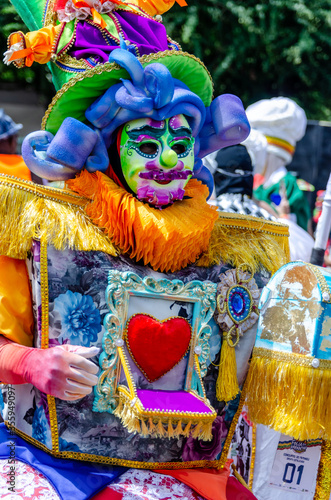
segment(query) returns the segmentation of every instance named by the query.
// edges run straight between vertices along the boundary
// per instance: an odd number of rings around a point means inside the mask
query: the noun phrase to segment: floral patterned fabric
[[[0,460],[0,496],[2,500],[60,500],[60,498],[52,486],[42,473],[39,472],[28,464],[16,460],[15,471],[15,483],[14,492],[8,490],[8,471],[10,466],[7,460]]]
[[[166,446],[163,438],[142,437],[128,432],[119,419],[110,413],[92,411],[94,393],[75,402],[56,400],[56,410],[60,451],[68,451],[140,462],[160,462],[214,460],[219,458],[231,423],[239,403],[239,397],[226,405],[216,399],[215,387],[218,374],[218,365],[220,357],[221,338],[218,327],[213,320],[209,323],[213,332],[209,341],[210,355],[207,362],[207,372],[203,379],[206,395],[218,415],[213,424],[213,439],[205,442],[191,437],[167,438]],[[195,280],[219,282],[219,275],[229,270],[229,266],[220,265],[209,268],[190,266],[176,273],[163,274],[152,271],[149,267],[138,265],[124,256],[114,258],[101,252],[59,251],[50,246],[47,250],[48,263],[49,309],[49,347],[65,343],[102,348],[102,340],[105,330],[103,322],[108,310],[105,295],[110,270],[136,272],[140,277],[151,276],[155,278],[179,279],[185,283]],[[16,427],[42,444],[51,449],[51,438],[50,421],[47,397],[34,387],[27,384],[23,386],[16,386]],[[191,304],[159,300],[160,310],[155,310],[155,302],[144,299],[132,302],[130,315],[141,311],[152,314],[160,319],[172,316],[181,316],[189,321],[192,315]],[[33,247],[31,256],[28,262],[28,269],[31,277],[34,313],[36,318],[35,347],[40,347],[41,341],[40,246],[36,241]],[[177,384],[179,391],[184,383],[186,358],[153,384],[149,383],[136,365],[130,362],[131,372],[139,389],[165,390],[172,384]],[[251,344],[239,344],[240,366],[246,366],[251,352]],[[262,272],[254,277],[259,289],[263,287],[268,279],[268,274]],[[98,356],[91,359],[98,365]],[[238,381],[243,383],[244,371]],[[6,387],[3,395],[6,402]]]
[[[115,483],[110,485],[99,494],[98,494],[90,500],[99,498],[113,500],[174,500],[178,499],[185,500],[205,500],[188,486],[174,478],[149,471],[130,469]],[[8,491],[7,479],[8,467],[7,460],[0,460],[0,497],[4,500],[61,500],[61,498],[44,475],[39,472],[28,464],[18,461],[16,463],[15,492]]]
[[[122,494],[122,500],[174,500],[178,499],[185,500],[205,500],[188,486],[174,478],[166,475],[161,475],[155,472],[130,469],[120,477],[116,484],[112,484],[108,488],[112,491]]]

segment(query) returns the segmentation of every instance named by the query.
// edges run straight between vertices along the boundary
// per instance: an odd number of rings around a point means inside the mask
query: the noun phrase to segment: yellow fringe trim
[[[149,264],[156,270],[174,272],[196,261],[199,255],[207,249],[211,233],[218,216],[217,211],[206,203],[208,189],[196,180],[190,180],[184,193],[190,198],[174,204],[163,210],[156,209],[138,200],[108,177],[102,173],[90,174],[84,170],[81,175],[72,180],[68,181],[68,186],[75,191],[85,196],[92,197],[93,201],[86,207],[86,211],[96,225],[102,228],[105,232],[120,249],[132,259],[138,261],[142,259],[145,265]]]
[[[53,245],[58,251],[66,248],[90,251],[95,250],[102,251],[114,256],[117,255],[114,245],[89,219],[84,210],[84,206],[88,201],[68,193],[62,193],[61,190],[49,189],[27,181],[26,182],[0,176],[0,254],[19,259],[25,259],[31,248],[33,238]]]
[[[318,368],[314,368],[311,363],[314,358],[298,354],[278,352],[255,347],[246,383],[247,391],[246,401],[249,411],[250,419],[257,423],[263,424],[271,427],[277,431],[292,436],[296,439],[301,440],[322,438],[331,440],[331,400],[330,396],[331,380],[331,361],[321,360]]]
[[[219,401],[223,401],[227,402],[233,399],[237,396],[239,389],[237,377],[237,366],[236,361],[235,348],[230,346],[227,341],[226,335],[223,335],[223,340],[221,350],[221,357],[219,367],[219,371],[217,380],[216,385],[216,396]]]
[[[85,170],[79,178],[68,182],[76,191],[85,193],[83,198],[72,191],[39,186],[31,182],[0,174],[0,254],[15,258],[25,259],[30,250],[33,239],[42,239],[59,250],[67,248],[89,251],[102,251],[114,256],[120,251],[137,260],[143,259],[155,269],[174,271],[184,267],[198,258],[197,265],[209,267],[223,262],[236,267],[245,263],[255,272],[263,266],[266,270],[274,272],[289,260],[288,226],[248,216],[220,213],[206,203],[206,188],[197,181],[190,180],[185,193],[191,198],[160,211],[141,203],[102,174],[88,174]],[[98,200],[90,201],[99,188]],[[101,229],[106,226],[109,234],[109,239]],[[89,219],[88,214],[92,217],[94,223]]]
[[[212,438],[212,424],[215,418],[215,415],[210,416],[210,418],[203,417],[197,414],[187,415],[187,417],[180,415],[176,416],[176,412],[168,415],[165,413],[161,416],[146,417],[139,411],[135,405],[132,406],[132,401],[121,393],[119,403],[114,413],[122,422],[123,426],[127,428],[129,432],[137,433],[144,437],[149,436],[154,437],[171,438],[183,436],[187,437],[191,436],[204,441],[210,441]]]
[[[221,261],[230,264],[235,267],[245,264],[255,273],[262,267],[273,273],[290,260],[288,236],[289,236],[288,226],[274,222],[267,221],[258,218],[236,214],[220,213],[219,218],[214,227],[207,252],[198,260],[197,265],[206,267],[218,264]]]

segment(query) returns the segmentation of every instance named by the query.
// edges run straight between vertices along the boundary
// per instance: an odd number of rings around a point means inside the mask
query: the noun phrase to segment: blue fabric
[[[3,423],[0,426],[0,459],[6,459],[10,458],[10,443],[15,443],[15,459],[26,463],[45,475],[57,492],[61,499],[66,500],[70,499],[79,500],[86,500],[91,498],[122,474],[127,470],[126,468],[92,463],[73,460],[67,460],[55,458],[25,441],[18,436],[10,433]]]

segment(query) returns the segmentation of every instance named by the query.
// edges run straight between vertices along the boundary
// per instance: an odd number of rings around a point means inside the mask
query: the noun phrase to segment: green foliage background
[[[237,0],[187,0],[189,5],[185,8],[181,8],[176,4],[170,11],[163,15],[163,21],[170,36],[181,44],[183,49],[198,56],[206,65],[213,77],[215,86],[215,95],[226,92],[236,94],[243,100],[245,107],[258,99],[284,95],[294,98],[306,111],[308,118],[320,120],[331,120],[331,0]],[[1,77],[0,86],[5,82],[16,82],[20,85],[32,85],[44,95],[48,95],[52,91],[40,80],[45,80],[38,65],[34,65],[31,69],[19,70],[0,65]],[[1,24],[0,29],[0,41],[2,46],[9,32],[22,28],[13,8],[4,0],[6,6],[0,9]]]

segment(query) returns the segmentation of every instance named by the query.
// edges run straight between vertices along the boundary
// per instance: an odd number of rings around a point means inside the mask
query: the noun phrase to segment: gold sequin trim
[[[235,228],[240,227],[249,229],[253,230],[257,230],[268,234],[277,235],[289,236],[288,225],[272,221],[268,221],[258,218],[252,216],[239,214],[225,213],[220,212],[219,217],[222,225]],[[232,223],[235,221],[241,221],[240,225]]]
[[[41,331],[41,348],[46,350],[49,346],[49,304],[48,281],[47,254],[47,242],[41,239],[40,246],[40,258],[41,290],[41,308],[42,312]],[[59,451],[59,440],[57,419],[55,398],[49,395],[47,395],[52,441],[52,449],[57,452]]]
[[[44,240],[40,240],[40,269],[41,291],[41,308],[42,312],[41,329],[41,349],[47,349],[49,345],[49,305],[48,282],[47,255],[47,242]]]
[[[95,455],[86,453],[53,451],[49,449],[44,445],[38,441],[15,427],[10,425],[8,421],[4,421],[7,428],[28,442],[57,458],[77,460],[91,462],[102,463],[110,465],[116,465],[141,469],[177,469],[200,468],[220,468],[220,460],[204,460],[188,462],[143,462],[112,458]]]
[[[253,486],[254,472],[255,464],[256,444],[256,426],[253,422],[252,429],[252,443],[251,458],[250,462],[249,479],[249,483],[248,485],[250,490],[252,490]]]
[[[321,456],[319,464],[317,478],[314,500],[329,500],[331,491],[331,441],[322,441]]]
[[[292,364],[311,368],[313,366],[312,363],[315,358],[311,356],[308,356],[300,354],[286,352],[274,351],[268,349],[255,347],[253,350],[253,357],[265,358],[271,360],[275,360]],[[317,367],[314,366],[314,370],[331,370],[331,361],[329,360],[319,359],[319,366]]]
[[[36,184],[34,182],[20,179],[16,177],[5,174],[0,173],[0,185],[2,184],[10,187],[17,188],[35,195],[39,197],[58,202],[62,202],[79,206],[84,206],[91,201],[86,198],[80,196],[74,193],[69,191],[56,188],[48,187]]]

